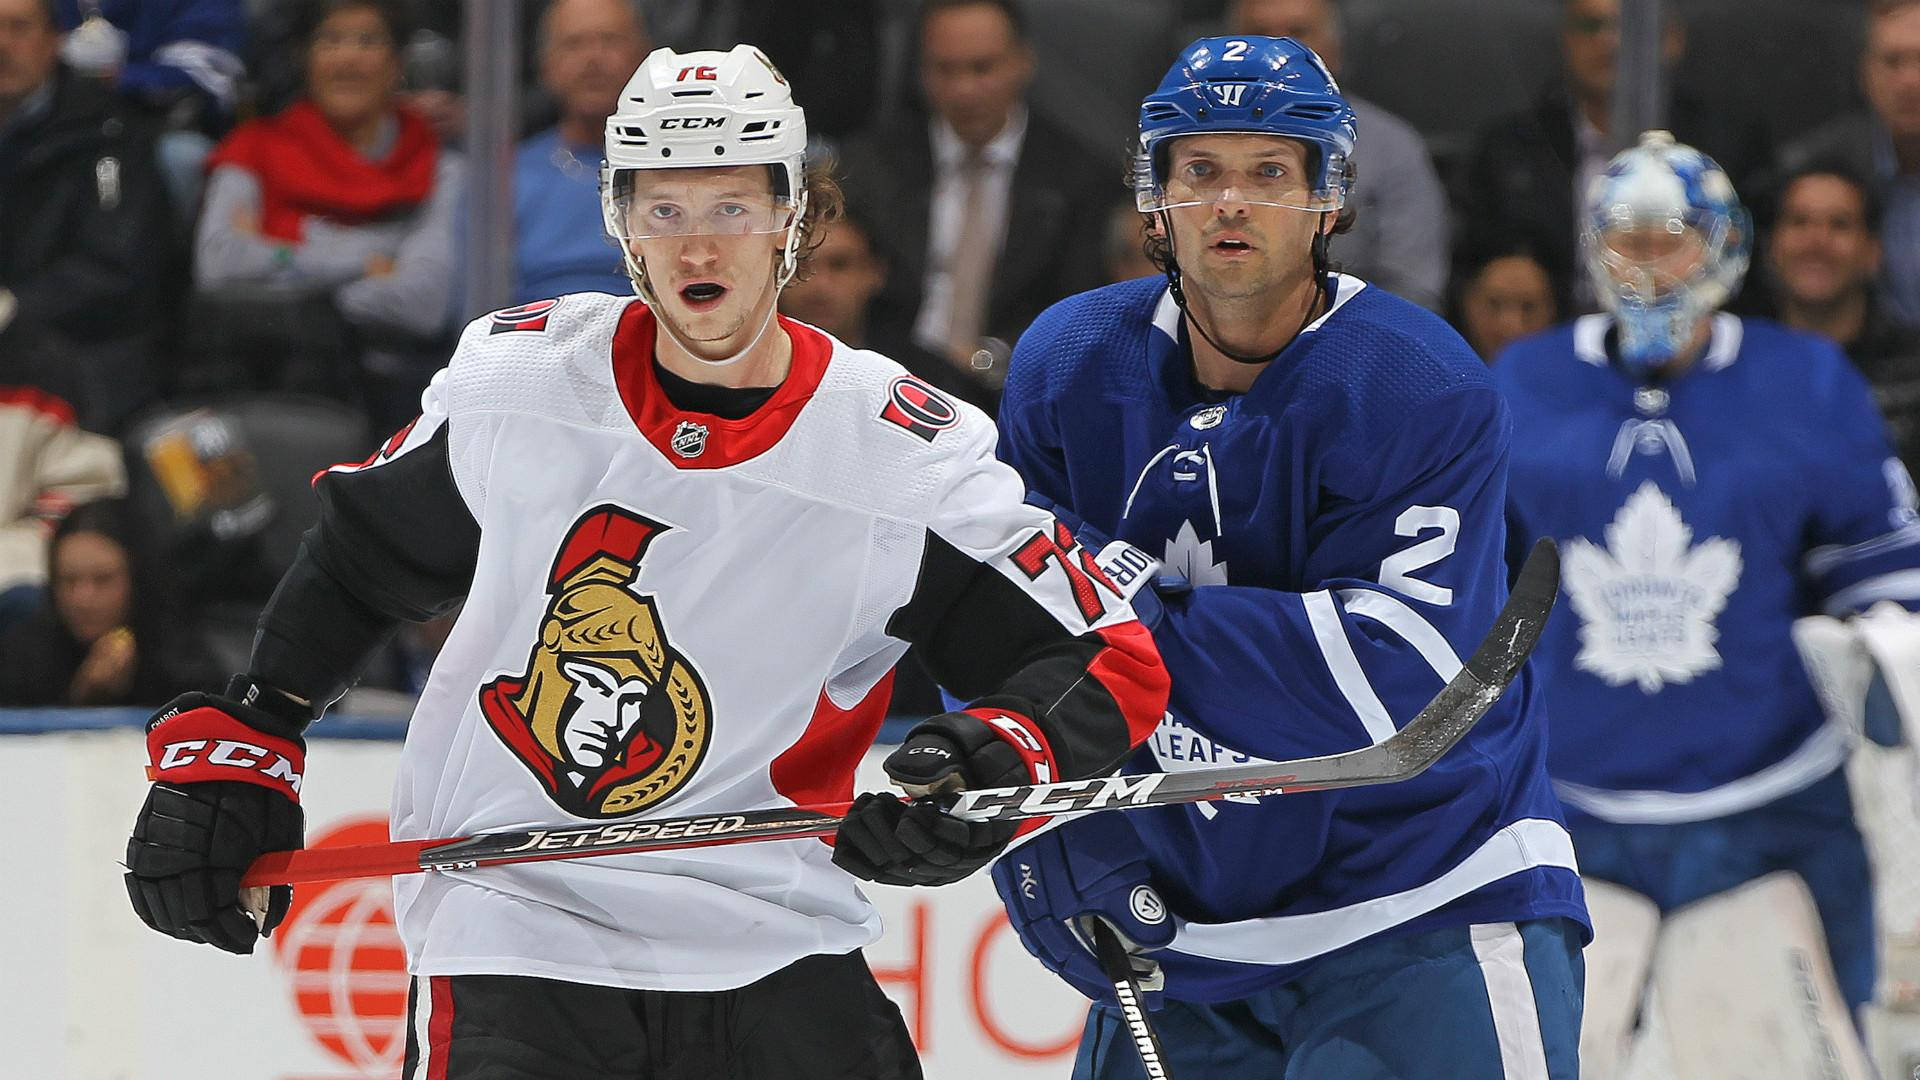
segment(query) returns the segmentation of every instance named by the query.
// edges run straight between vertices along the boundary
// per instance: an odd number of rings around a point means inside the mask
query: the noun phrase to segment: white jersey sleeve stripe
[[[1910,545],[1920,544],[1920,525],[1909,525],[1853,545],[1828,545],[1813,549],[1805,556],[1804,566],[1811,575],[1824,575],[1843,563],[1875,556]]]
[[[1514,922],[1475,924],[1469,927],[1470,937],[1485,983],[1501,1059],[1502,1077],[1506,1080],[1549,1080],[1543,1038],[1529,973],[1524,964],[1524,942]]]
[[[1920,569],[1906,569],[1876,576],[1856,583],[1834,594],[1824,605],[1825,613],[1836,617],[1858,612],[1882,600],[1906,602],[1920,601]]]
[[[1395,733],[1395,725],[1361,668],[1332,595],[1326,590],[1302,594],[1305,611],[1321,651],[1336,684],[1374,743],[1381,743]]]
[[[1451,680],[1464,666],[1445,638],[1434,626],[1401,600],[1391,595],[1367,589],[1350,588],[1341,590],[1337,594],[1347,613],[1372,619],[1391,630],[1414,647],[1443,681]]]

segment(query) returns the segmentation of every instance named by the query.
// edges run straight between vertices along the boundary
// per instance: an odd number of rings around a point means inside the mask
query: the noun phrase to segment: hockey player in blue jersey
[[[1491,624],[1506,595],[1504,503],[1510,420],[1483,366],[1451,328],[1417,306],[1329,269],[1329,237],[1342,227],[1355,134],[1352,110],[1315,54],[1290,39],[1235,37],[1194,42],[1142,107],[1135,190],[1166,277],[1122,283],[1071,298],[1043,313],[1017,344],[1002,404],[1002,453],[1040,498],[1158,557],[1191,587],[1166,592],[1154,634],[1175,680],[1170,714],[1131,770],[1179,770],[1343,752],[1386,739],[1433,696]],[[1106,1080],[1144,1074],[1084,935],[1090,916],[1110,920],[1165,979],[1154,1017],[1177,1077],[1329,1079],[1575,1077],[1586,922],[1570,841],[1546,777],[1539,680],[1527,671],[1464,741],[1419,778],[1390,786],[1080,817],[1004,855],[994,877],[1025,946],[1094,1001],[1073,1076]]]
[[[1843,771],[1850,734],[1828,720],[1796,652],[1794,621],[1813,612],[1846,617],[1881,601],[1920,602],[1920,539],[1912,482],[1891,447],[1866,383],[1830,341],[1767,322],[1717,312],[1746,269],[1751,227],[1729,182],[1713,160],[1657,131],[1614,159],[1588,195],[1582,239],[1589,277],[1608,311],[1512,344],[1492,368],[1515,416],[1508,517],[1514,542],[1550,535],[1562,545],[1564,596],[1535,655],[1547,677],[1552,719],[1550,772],[1566,805],[1583,874],[1639,893],[1667,913],[1784,869],[1802,878],[1819,918],[1806,917],[1814,941],[1822,928],[1844,1006],[1826,1040],[1851,1040],[1844,1017],[1871,997],[1876,972],[1870,873]],[[1780,1030],[1798,1030],[1810,991],[1805,986],[1753,987],[1745,966],[1793,926],[1794,886],[1765,903],[1763,925],[1748,924],[1738,956],[1705,958],[1723,982],[1739,982],[1751,1017],[1768,997],[1782,999]],[[1603,947],[1630,947],[1602,924]],[[1719,1058],[1717,1075],[1752,1075]],[[1714,1019],[1683,1025],[1706,1032]]]

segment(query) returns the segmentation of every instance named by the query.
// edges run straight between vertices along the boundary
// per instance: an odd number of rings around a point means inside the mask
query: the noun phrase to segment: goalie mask
[[[1749,263],[1751,223],[1726,174],[1712,159],[1661,131],[1643,133],[1638,145],[1616,156],[1590,186],[1582,218],[1581,244],[1587,272],[1599,299],[1617,320],[1621,360],[1630,372],[1640,376],[1671,361],[1691,340],[1702,319],[1723,305],[1740,285]]]
[[[643,259],[635,252],[641,241],[673,237],[779,235],[783,237],[772,273],[775,294],[788,283],[797,268],[806,204],[804,162],[807,134],[803,110],[794,103],[786,80],[758,49],[743,44],[726,51],[676,52],[665,47],[650,54],[625,86],[614,114],[607,120],[600,188],[605,229],[621,247],[625,267],[641,299],[660,312]],[[723,169],[764,165],[771,178],[768,191],[686,191],[669,198],[650,197],[640,173],[650,170]],[[745,350],[717,363],[731,363],[753,347]]]

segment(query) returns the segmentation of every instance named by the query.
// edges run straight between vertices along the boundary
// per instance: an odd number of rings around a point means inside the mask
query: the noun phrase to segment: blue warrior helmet
[[[1308,178],[1286,178],[1286,184],[1263,184],[1259,178],[1240,181],[1243,200],[1311,211],[1337,211],[1344,205],[1354,178],[1349,164],[1356,140],[1355,114],[1328,69],[1309,48],[1290,38],[1245,36],[1202,38],[1185,49],[1157,88],[1143,100],[1133,177],[1137,208],[1144,213],[1212,202],[1226,192],[1210,188],[1208,178],[1168,177],[1166,145],[1171,138],[1204,133],[1236,133],[1280,136],[1305,142],[1316,151]]]
[[[1599,299],[1617,319],[1622,363],[1638,376],[1665,364],[1689,343],[1701,320],[1724,304],[1738,288],[1748,267],[1752,228],[1726,173],[1709,156],[1676,141],[1667,131],[1649,131],[1633,147],[1616,155],[1589,188],[1582,216],[1581,243],[1586,270]]]

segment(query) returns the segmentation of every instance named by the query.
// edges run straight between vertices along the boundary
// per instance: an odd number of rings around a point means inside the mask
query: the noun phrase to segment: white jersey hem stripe
[[[1395,725],[1368,681],[1348,638],[1332,595],[1324,590],[1303,594],[1304,607],[1322,654],[1338,688],[1356,714],[1374,744],[1380,743],[1395,734]]]
[[[1525,966],[1524,942],[1514,922],[1475,924],[1469,928],[1470,939],[1484,979],[1501,1061],[1501,1074],[1504,1080],[1549,1080],[1544,1044],[1530,976]]]
[[[1183,953],[1221,961],[1271,966],[1302,962],[1346,946],[1409,921],[1505,877],[1539,867],[1559,867],[1578,873],[1571,837],[1559,822],[1529,817],[1503,827],[1460,863],[1431,881],[1399,893],[1323,911],[1210,924],[1186,922],[1179,925],[1170,948]]]
[[[1622,824],[1663,824],[1705,820],[1723,817],[1761,806],[1810,786],[1843,764],[1851,748],[1851,736],[1839,727],[1826,724],[1784,760],[1741,779],[1699,792],[1680,793],[1651,790],[1613,791],[1555,780],[1555,790],[1566,803],[1605,821]]]

